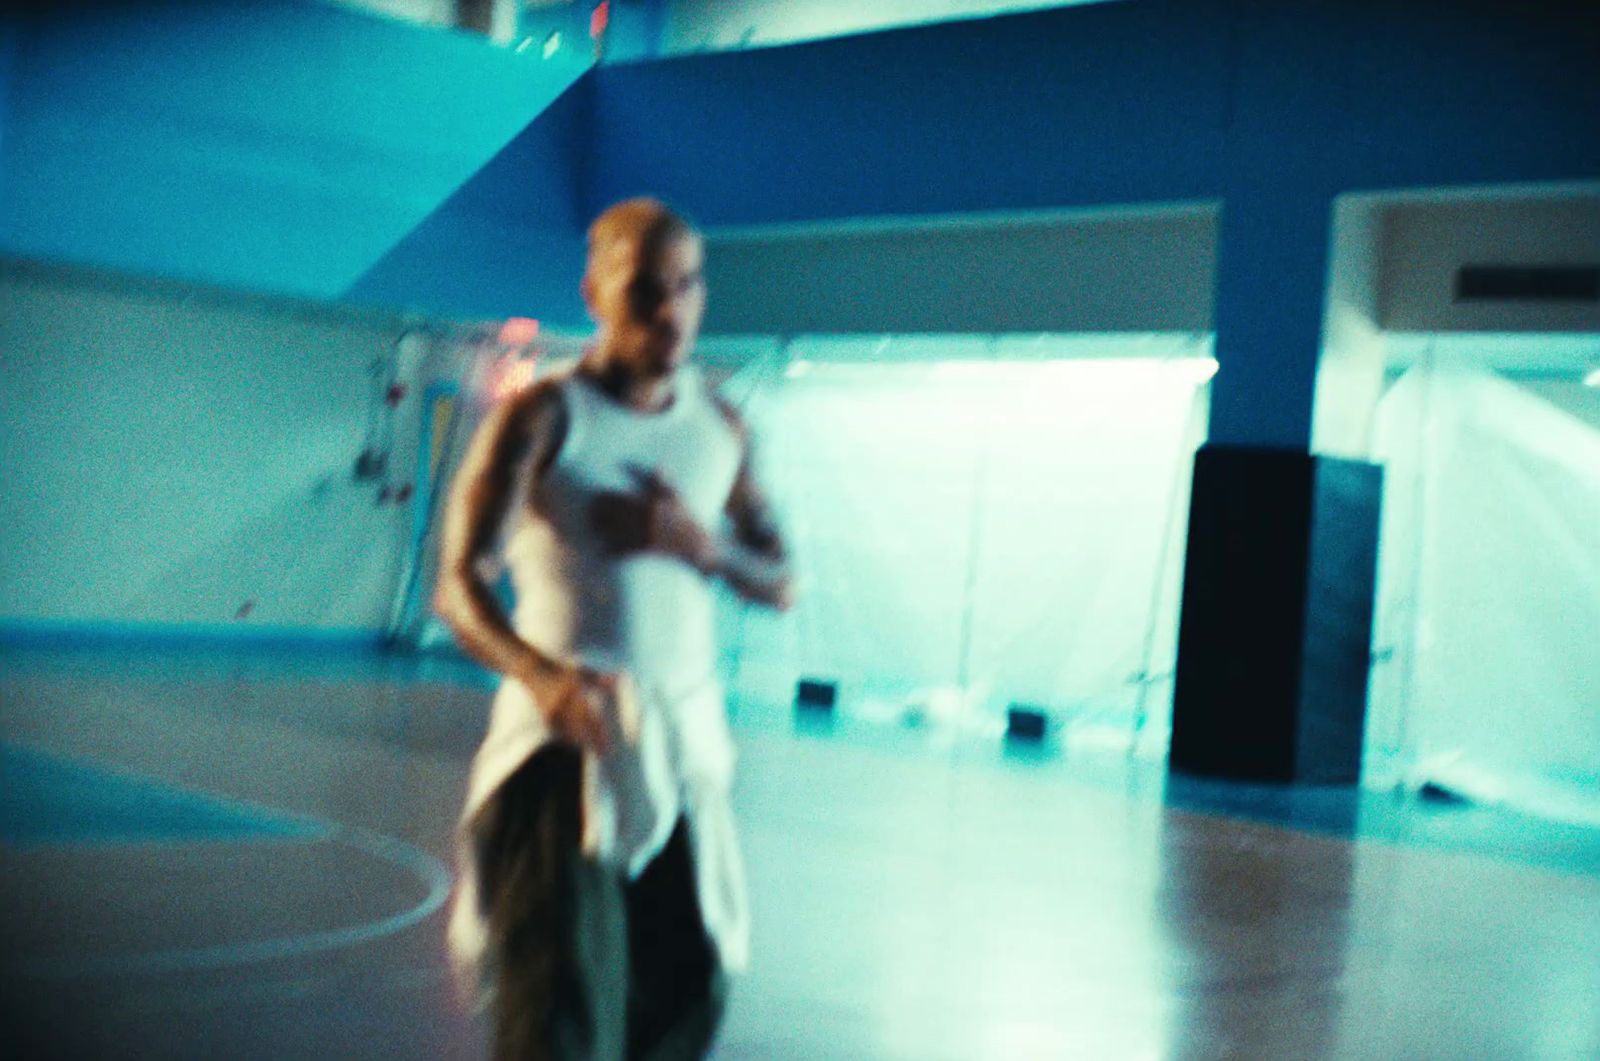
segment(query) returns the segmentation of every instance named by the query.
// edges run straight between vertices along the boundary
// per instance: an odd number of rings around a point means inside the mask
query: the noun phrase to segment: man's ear
[[[580,294],[591,317],[594,317],[595,305],[595,286],[591,275],[586,271],[580,282]]]

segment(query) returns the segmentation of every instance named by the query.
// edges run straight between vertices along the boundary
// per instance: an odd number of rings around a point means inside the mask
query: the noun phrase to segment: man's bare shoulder
[[[559,378],[550,378],[538,381],[496,402],[487,412],[484,418],[485,425],[491,432],[508,440],[520,438],[530,441],[559,430],[565,425],[566,409]]]
[[[549,377],[535,382],[500,400],[492,414],[525,427],[542,418],[563,415],[565,404],[562,392],[562,377]]]
[[[748,430],[742,416],[737,407],[720,394],[712,391],[709,395],[712,402],[742,445],[748,441]]]
[[[567,428],[567,411],[560,378],[551,376],[501,399],[489,409],[479,430],[481,442],[492,463],[504,467],[519,463],[531,457],[541,470],[548,466],[564,440]]]

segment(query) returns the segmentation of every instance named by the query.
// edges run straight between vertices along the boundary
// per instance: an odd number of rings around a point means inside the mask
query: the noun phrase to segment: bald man
[[[467,652],[503,676],[484,744],[474,760],[462,830],[462,870],[451,918],[451,950],[491,1007],[497,1058],[694,1058],[710,1049],[726,1002],[726,973],[745,964],[749,944],[744,882],[729,803],[734,754],[716,668],[712,582],[721,578],[745,599],[786,609],[792,596],[784,545],[752,476],[745,428],[687,363],[705,304],[701,238],[684,220],[654,200],[637,198],[608,209],[591,226],[582,294],[598,331],[577,368],[539,383],[495,408],[478,431],[454,484],[445,520],[436,608]],[[513,617],[503,613],[489,581],[501,560],[509,567],[517,595]]]

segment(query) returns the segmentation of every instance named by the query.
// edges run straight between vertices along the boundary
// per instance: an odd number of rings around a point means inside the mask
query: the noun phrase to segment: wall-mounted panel
[[[804,334],[809,333],[1205,332],[1210,329],[1216,222],[1214,209],[1193,207],[1147,212],[1088,212],[1021,218],[971,218],[924,223],[807,227],[749,233],[711,231],[706,264],[709,293],[706,331],[714,333]]]
[[[1600,332],[1600,297],[1581,297],[1462,297],[1457,284],[1459,270],[1474,266],[1557,266],[1600,267],[1600,193],[1583,193],[1398,203],[1385,210],[1381,251],[1381,326],[1387,330],[1413,332]]]

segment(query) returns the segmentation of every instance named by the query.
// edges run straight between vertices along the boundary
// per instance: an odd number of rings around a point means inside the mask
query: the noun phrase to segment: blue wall
[[[1213,393],[1212,439],[1301,449],[1308,445],[1333,196],[1344,190],[1577,179],[1599,176],[1600,21],[1565,3],[1361,2],[1357,0],[1128,0],[779,48],[598,69],[587,212],[626,195],[654,189],[711,225],[1194,200],[1223,201],[1216,313],[1218,374]]]
[[[572,87],[349,287],[343,297],[354,302],[408,306],[454,316],[530,316],[560,327],[583,327],[588,321],[578,290],[585,254],[584,231],[588,222],[575,208],[581,197],[577,164],[582,157],[581,143],[591,134],[592,105],[587,78]]]
[[[680,203],[705,224],[752,223],[1204,198],[1218,194],[1224,143],[1228,27],[1215,13],[1187,4],[1127,2],[871,34],[802,45],[605,67],[597,71],[597,114],[589,208],[650,188]]]
[[[519,55],[471,36],[373,18],[301,0],[230,5],[214,2],[86,6],[23,27],[0,169],[10,195],[0,243],[13,253],[86,262],[260,289],[400,305],[449,314],[529,314],[567,325],[583,319],[574,293],[584,221],[606,203],[644,190],[666,196],[708,225],[1221,200],[1213,439],[1303,449],[1308,440],[1333,195],[1346,191],[1600,177],[1599,21],[1560,1],[1128,0],[886,32],[788,47],[600,67],[542,113],[593,61],[586,36],[547,63],[536,46]],[[641,0],[617,28],[644,38],[661,9]]]
[[[593,63],[588,40],[576,41],[548,61],[534,48],[520,55],[473,35],[375,17],[307,0],[258,0],[241,5],[215,1],[132,4],[67,4],[21,22],[10,133],[3,150],[11,200],[0,243],[10,254],[325,298],[339,296],[507,143]],[[541,192],[537,220],[558,230],[571,228],[573,213],[569,167],[563,160],[529,176]]]
[[[12,120],[15,72],[18,55],[19,37],[18,28],[0,16],[0,232],[6,228],[10,202],[6,170],[7,150],[11,138],[10,128]]]
[[[872,34],[786,47],[599,68],[589,209],[649,187],[683,204],[706,223],[746,223],[1213,198],[1236,192],[1322,198],[1346,189],[1590,177],[1600,171],[1600,138],[1592,134],[1600,99],[1600,22],[1563,3],[1362,2],[1358,0],[1129,0]]]

